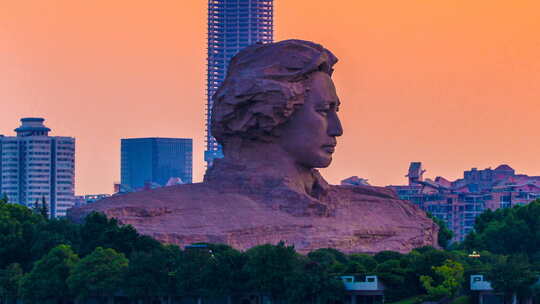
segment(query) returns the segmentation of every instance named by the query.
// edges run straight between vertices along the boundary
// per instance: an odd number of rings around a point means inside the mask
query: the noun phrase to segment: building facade
[[[15,130],[17,136],[0,136],[0,151],[1,157],[0,166],[1,170],[0,185],[0,192],[8,197],[9,202],[21,204],[32,208],[36,201],[40,202],[45,199],[51,217],[65,216],[67,210],[74,205],[75,149],[75,139],[71,137],[48,136],[50,129],[45,126],[43,118],[22,118],[20,127]]]
[[[493,210],[500,208],[508,208],[517,205],[524,205],[540,197],[540,176],[531,176],[515,173],[514,169],[504,164],[494,169],[489,168],[482,170],[475,168],[464,172],[463,178],[451,181],[439,176],[433,180],[423,178],[424,170],[420,162],[414,162],[410,164],[408,175],[408,185],[387,186],[396,191],[400,198],[409,201],[435,216],[445,221],[448,227],[454,234],[453,241],[462,241],[468,233],[474,230],[475,218],[488,209]]]
[[[209,0],[208,4],[207,63],[207,84],[206,123],[206,149],[204,158],[209,168],[212,163],[213,159],[223,157],[222,149],[215,139],[211,134],[210,128],[212,103],[212,97],[224,79],[230,59],[240,50],[255,43],[269,43],[273,41],[273,0]]]
[[[172,178],[178,178],[185,183],[192,183],[192,139],[174,138],[132,138],[132,139],[121,139],[121,185],[131,190],[142,188],[149,183],[164,186]]]

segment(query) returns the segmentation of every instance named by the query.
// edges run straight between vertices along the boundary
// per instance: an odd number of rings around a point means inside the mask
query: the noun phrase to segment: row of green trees
[[[257,246],[245,252],[238,251],[228,246],[209,244],[200,248],[183,250],[173,245],[164,245],[149,237],[140,235],[130,226],[119,225],[117,221],[98,213],[91,213],[80,226],[65,219],[48,219],[39,212],[20,205],[0,201],[0,298],[7,302],[22,297],[27,303],[64,302],[91,297],[110,298],[119,291],[131,298],[149,301],[154,299],[173,296],[192,297],[221,297],[239,294],[257,293],[269,296],[276,300],[288,299],[292,303],[339,300],[344,294],[343,284],[337,276],[308,257],[298,254],[293,247],[282,244]]]
[[[481,250],[490,256],[491,261],[487,266],[475,265],[473,266],[488,273],[488,278],[496,290],[504,293],[507,297],[523,295],[527,296],[540,294],[540,283],[539,279],[540,269],[540,199],[525,205],[498,209],[494,211],[488,210],[475,219],[475,230],[468,235],[463,243],[457,245],[456,248],[468,250]]]
[[[453,250],[440,250],[430,247],[418,248],[405,255],[387,250],[374,255],[358,254],[347,255],[333,249],[320,249],[305,255],[298,254],[293,247],[285,244],[255,246],[243,253],[225,245],[208,244],[200,247],[182,250],[176,246],[162,244],[149,237],[140,235],[130,226],[119,225],[117,221],[96,213],[90,214],[80,226],[64,219],[48,219],[36,211],[0,200],[0,298],[5,300],[21,298],[31,303],[62,302],[95,296],[107,299],[120,291],[131,298],[149,301],[162,297],[180,296],[189,297],[218,297],[253,293],[266,295],[275,300],[285,300],[289,303],[324,303],[340,301],[346,294],[339,276],[353,274],[360,279],[366,275],[377,274],[386,287],[385,298],[391,302],[418,295],[433,300],[453,297],[459,293],[468,292],[470,274],[485,274],[496,289],[507,294],[534,295],[537,291],[531,287],[536,280],[540,267],[537,259],[538,249],[531,244],[510,248],[498,245],[493,239],[499,236],[493,230],[500,232],[516,224],[507,217],[517,218],[522,235],[513,231],[513,237],[539,244],[538,213],[535,220],[531,216],[540,210],[540,200],[526,206],[485,213],[479,219],[475,233],[470,235],[464,243],[451,246]],[[472,250],[480,250],[480,257],[470,257]]]
[[[462,245],[466,249],[486,250],[494,253],[507,255],[518,254],[524,254],[536,262],[540,263],[540,199],[529,204],[521,206],[516,206],[512,208],[502,208],[494,211],[488,210],[476,218],[475,227],[475,231],[470,233]]]

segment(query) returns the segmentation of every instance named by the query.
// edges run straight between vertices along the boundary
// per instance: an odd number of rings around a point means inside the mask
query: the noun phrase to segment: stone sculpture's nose
[[[339,118],[337,113],[333,112],[330,116],[329,118],[328,125],[328,135],[330,136],[337,137],[342,135],[343,133],[343,129]]]

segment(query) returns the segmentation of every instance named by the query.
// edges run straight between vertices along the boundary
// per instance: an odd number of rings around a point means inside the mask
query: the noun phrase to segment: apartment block
[[[0,136],[0,177],[0,192],[8,197],[9,202],[21,204],[32,208],[37,200],[41,202],[43,198],[47,203],[50,217],[66,216],[66,211],[74,205],[75,170],[75,141],[74,137],[49,136],[50,129],[45,126],[43,118],[21,118],[21,127],[15,128],[16,136]]]
[[[462,241],[468,233],[474,230],[475,218],[488,209],[493,210],[526,204],[540,197],[540,176],[530,176],[523,174],[516,174],[514,169],[504,163],[494,169],[488,168],[481,170],[474,168],[464,171],[463,178],[452,181],[439,176],[434,179],[424,179],[424,170],[421,162],[411,162],[407,176],[408,180],[408,185],[393,185],[388,187],[394,189],[400,198],[409,201],[435,216],[445,221],[448,227],[454,234],[454,241]]]

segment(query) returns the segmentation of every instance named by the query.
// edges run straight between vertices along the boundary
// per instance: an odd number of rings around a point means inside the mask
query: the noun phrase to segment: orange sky
[[[322,172],[333,183],[352,175],[368,178],[373,185],[403,184],[409,161],[423,161],[429,176],[441,175],[451,178],[460,177],[464,168],[493,166],[506,162],[522,173],[540,176],[540,2],[536,0],[383,0],[377,1],[275,0],[275,40],[297,38],[316,41],[330,49],[340,58],[334,77],[342,102],[341,115],[345,133],[340,139],[332,166]],[[0,0],[0,134],[12,135],[22,116],[43,116],[54,135],[73,136],[77,138],[76,189],[77,194],[112,192],[112,183],[119,180],[120,137],[190,137],[194,139],[194,180],[202,180],[203,170],[206,8],[206,0],[158,0],[154,1],[106,0],[81,1],[65,0]]]

